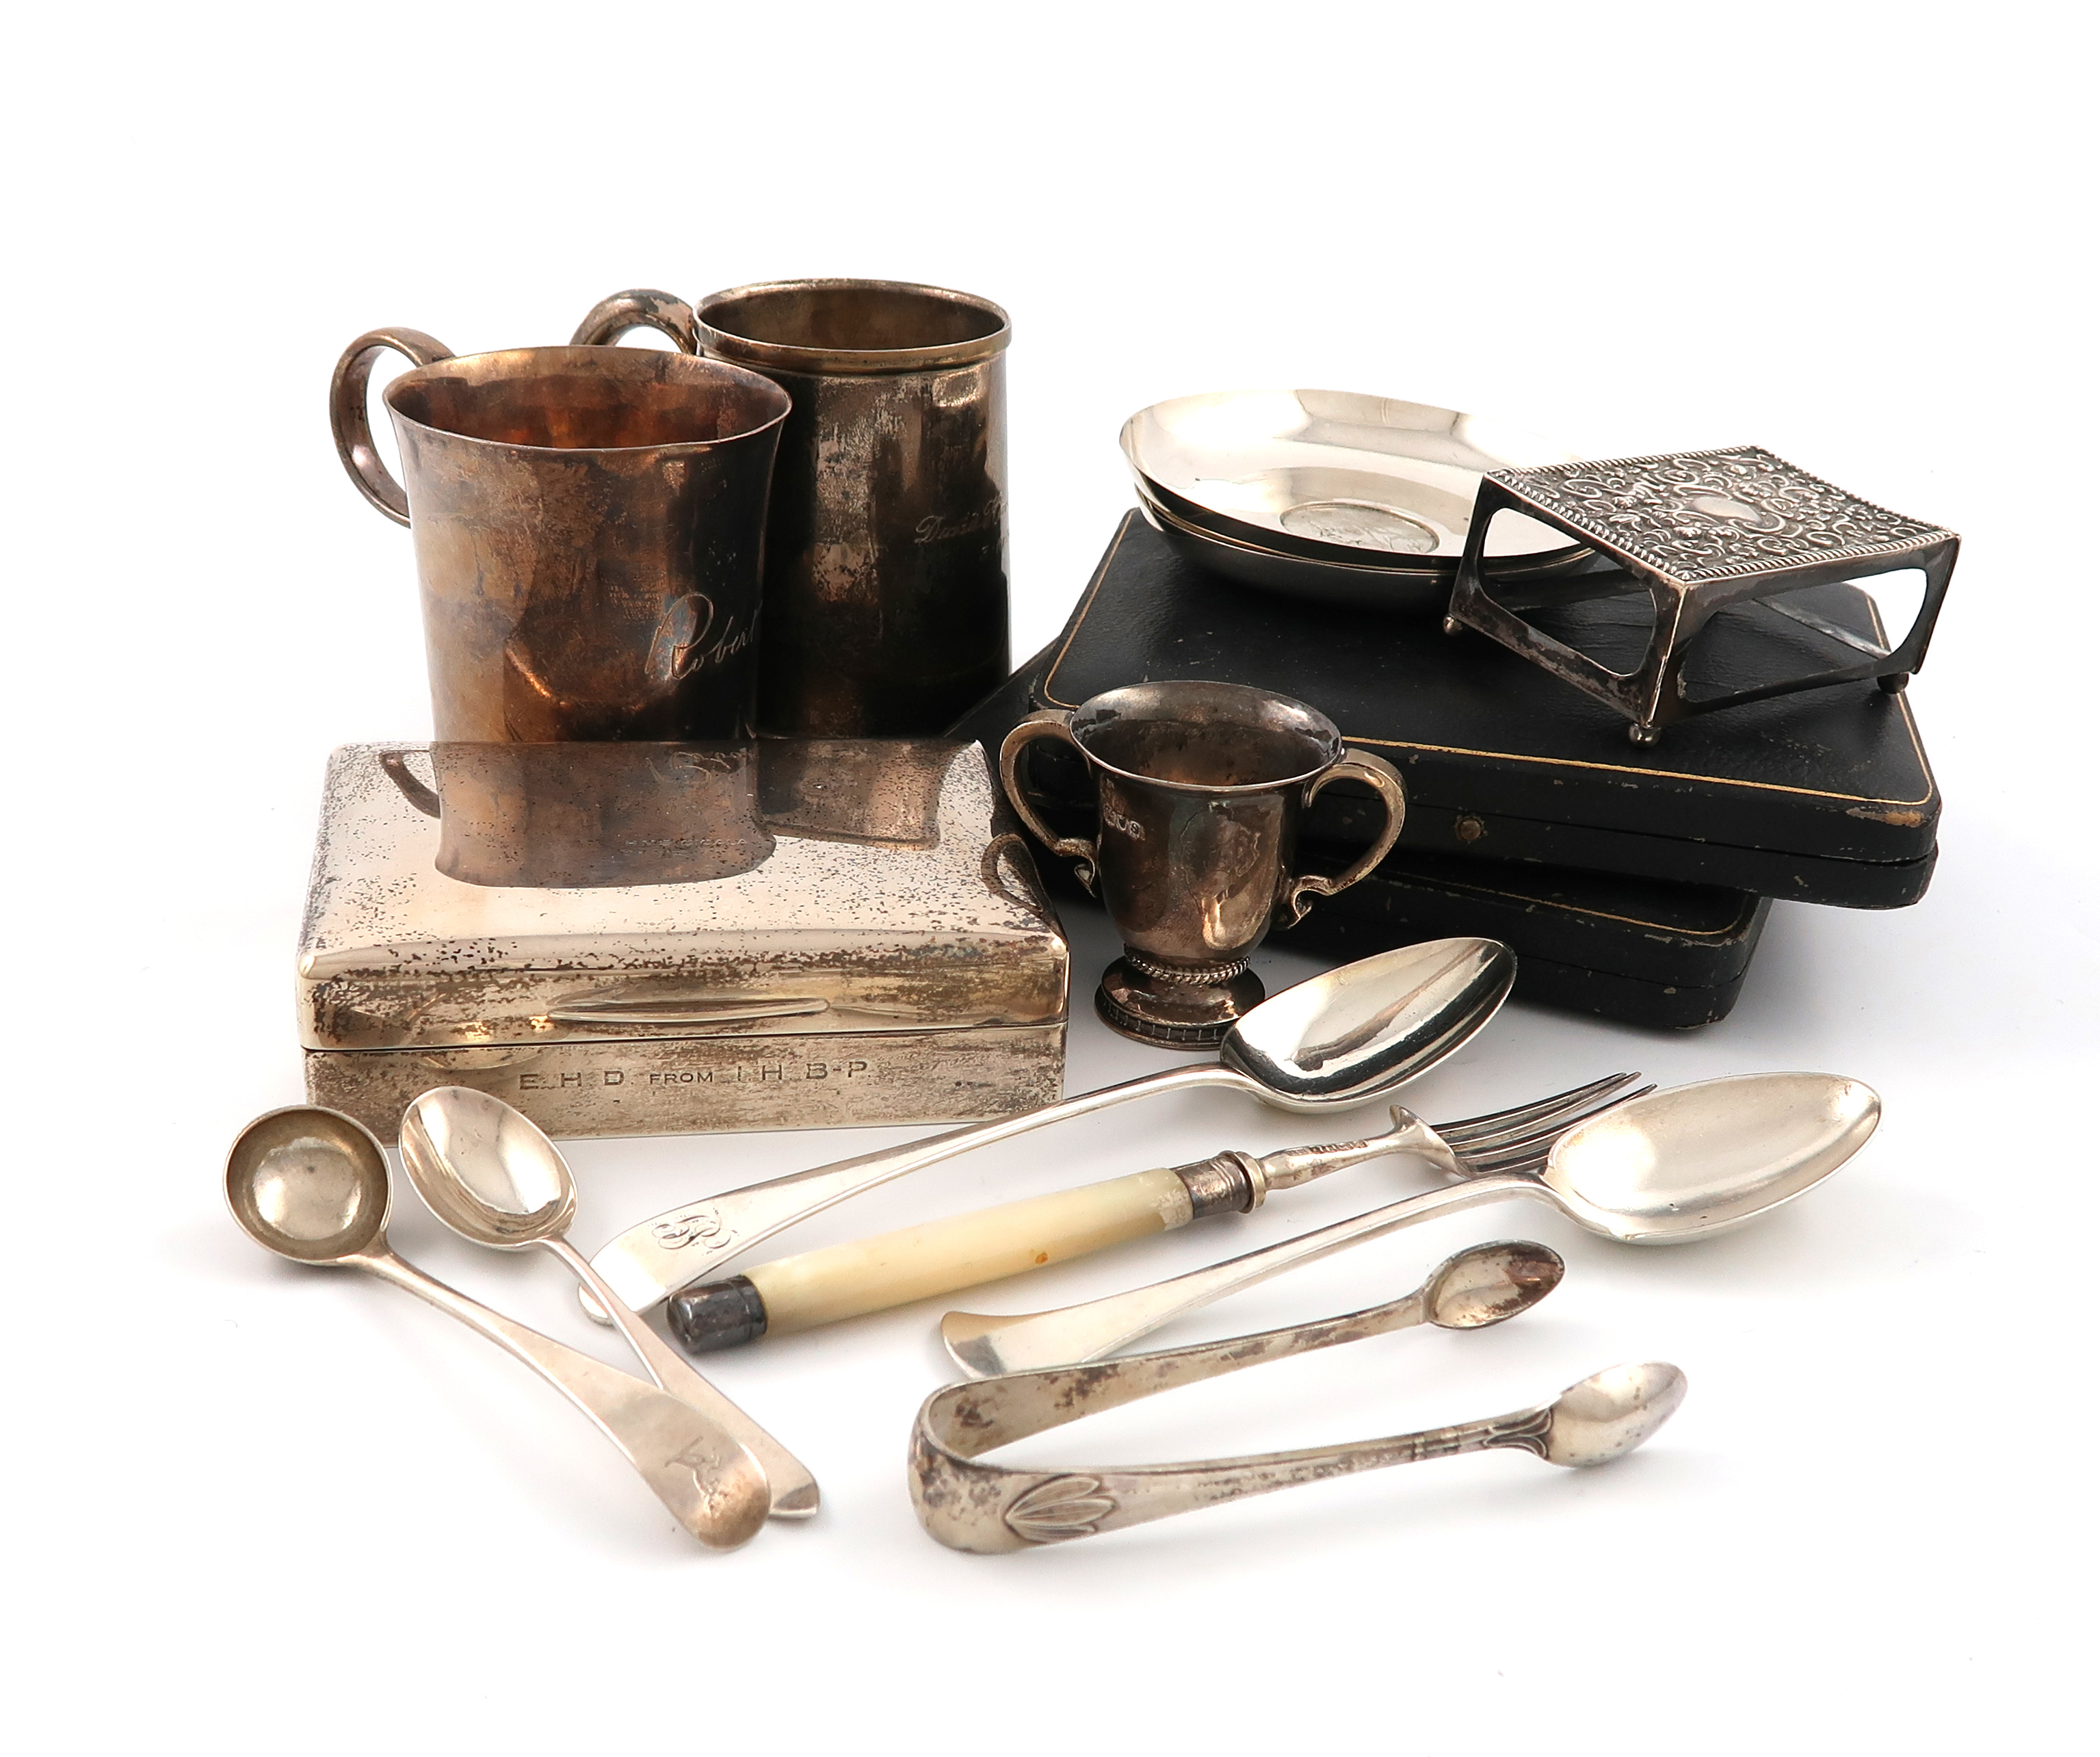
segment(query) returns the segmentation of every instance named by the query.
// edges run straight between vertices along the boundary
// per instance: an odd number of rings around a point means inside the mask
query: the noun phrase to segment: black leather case
[[[1735,1006],[1771,907],[1770,899],[1718,886],[1683,885],[1520,863],[1399,852],[1365,879],[1335,897],[1316,900],[1306,920],[1273,940],[1344,960],[1434,937],[1476,934],[1501,939],[1519,954],[1515,995],[1523,999],[1644,1026],[1688,1029],[1718,1021]],[[1316,856],[1304,863],[1317,871],[1339,867]]]
[[[1517,996],[1642,1026],[1687,1028],[1718,1021],[1734,1007],[1771,906],[1769,899],[1723,887],[1681,885],[1519,863],[1400,850],[1369,877],[1335,897],[1317,899],[1304,922],[1272,938],[1277,943],[1343,960],[1429,938],[1476,934],[1501,939],[1518,953]],[[1093,828],[1083,774],[1065,748],[1048,742],[1037,746],[1030,766],[1030,804],[1060,832],[1085,835]],[[995,749],[1006,729],[1032,709],[1023,673],[968,716],[958,730]],[[1072,876],[1072,863],[1037,846],[1036,859],[1061,910],[1096,904]],[[1345,850],[1309,845],[1299,851],[1302,869],[1333,873],[1347,863]]]
[[[1127,515],[1062,635],[954,729],[995,746],[1012,722],[1037,705],[1074,706],[1101,691],[1146,679],[1201,678],[1253,684],[1304,700],[1335,718],[1348,739],[1388,757],[1406,777],[1411,805],[1400,850],[1530,862],[1846,907],[1898,907],[1923,894],[1933,866],[1940,801],[1907,695],[1886,696],[1872,683],[1839,686],[1748,705],[1671,727],[1656,748],[1630,744],[1622,717],[1477,635],[1445,636],[1435,618],[1385,616],[1255,591],[1217,578],[1179,558],[1135,510]],[[1756,603],[1724,611],[1701,638],[1700,672],[1714,687],[1827,660],[1830,638]],[[1636,638],[1626,600],[1604,600],[1556,611],[1556,629],[1604,653]],[[1361,846],[1375,826],[1374,802],[1341,785],[1328,791],[1306,832],[1315,843]],[[1798,594],[1800,605],[1862,636],[1876,633],[1870,599],[1842,584]],[[1035,761],[1040,782],[1054,792],[1077,788],[1077,779],[1044,746]]]

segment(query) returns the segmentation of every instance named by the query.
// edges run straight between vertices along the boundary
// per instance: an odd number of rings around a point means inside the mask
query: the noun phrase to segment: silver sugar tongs
[[[1495,1417],[1408,1434],[1263,1455],[1132,1468],[1015,1469],[977,1462],[983,1452],[1158,1393],[1264,1363],[1428,1322],[1451,1329],[1484,1328],[1530,1309],[1559,1284],[1564,1266],[1556,1252],[1534,1243],[1478,1245],[1446,1260],[1414,1294],[1379,1307],[1287,1328],[1097,1363],[1023,1372],[949,1386],[928,1397],[915,1420],[909,1456],[911,1494],[922,1527],[944,1545],[981,1554],[1004,1552],[1097,1534],[1237,1499],[1369,1470],[1473,1451],[1513,1447],[1564,1467],[1600,1464],[1637,1448],[1682,1402],[1686,1380],[1678,1367],[1663,1363],[1621,1366],[1590,1376],[1551,1401]]]

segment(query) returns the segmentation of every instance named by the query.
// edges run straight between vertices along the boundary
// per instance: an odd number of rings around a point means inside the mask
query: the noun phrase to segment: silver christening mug
[[[329,402],[338,450],[356,488],[381,513],[412,528],[420,579],[436,738],[449,742],[739,739],[752,732],[761,544],[769,483],[789,400],[772,382],[733,366],[659,352],[545,347],[457,356],[422,332],[396,327],[353,340],[336,366]],[[382,393],[399,444],[403,482],[390,476],[373,446],[366,395],[373,366],[389,350],[415,364]]]
[[[1079,881],[1102,898],[1125,949],[1101,978],[1096,1008],[1113,1030],[1140,1040],[1198,1048],[1212,1046],[1265,992],[1246,960],[1272,927],[1301,920],[1310,897],[1334,895],[1368,875],[1392,850],[1405,820],[1405,787],[1399,773],[1379,757],[1346,748],[1335,724],[1305,704],[1241,685],[1192,681],[1140,684],[1098,695],[1074,710],[1043,709],[1018,723],[1004,740],[999,762],[1005,793],[1027,827],[1054,852],[1075,859]],[[1292,874],[1298,834],[1307,809],[1323,788],[1345,777],[1369,785],[1384,801],[1387,821],[1376,843],[1338,876]],[[1048,736],[1070,743],[1084,759],[1096,787],[1100,828],[1093,839],[1057,836],[1030,804],[1019,768],[1029,744]]]
[[[788,392],[793,405],[783,432],[767,522],[759,717],[765,732],[803,738],[938,735],[1008,675],[1005,351],[1012,334],[1005,311],[986,299],[938,287],[882,280],[819,279],[750,285],[708,295],[694,308],[668,294],[639,289],[611,296],[585,316],[573,340],[602,345],[638,326],[658,329],[682,349],[764,375]]]

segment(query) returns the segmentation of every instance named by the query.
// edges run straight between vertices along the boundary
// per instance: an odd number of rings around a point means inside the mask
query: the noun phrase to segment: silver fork
[[[1621,1074],[1509,1110],[1434,1127],[1396,1106],[1392,1131],[1365,1140],[1255,1154],[1232,1149],[1194,1163],[1149,1170],[760,1264],[736,1276],[686,1287],[669,1296],[665,1315],[673,1334],[690,1353],[707,1353],[811,1328],[1008,1277],[1219,1214],[1250,1212],[1276,1189],[1290,1189],[1371,1159],[1411,1153],[1454,1176],[1473,1178],[1542,1167],[1553,1140],[1576,1123],[1619,1101],[1637,1075]]]

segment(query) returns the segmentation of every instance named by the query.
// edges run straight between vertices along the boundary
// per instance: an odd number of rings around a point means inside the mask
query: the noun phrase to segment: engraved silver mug
[[[1005,354],[1012,332],[1004,311],[979,297],[924,285],[868,280],[820,279],[749,285],[711,294],[694,307],[666,293],[637,289],[609,297],[586,316],[572,339],[578,345],[601,346],[644,325],[668,335],[680,348],[765,375],[787,391],[793,404],[780,440],[766,528],[758,721],[765,732],[804,739],[938,735],[1008,674]]]

